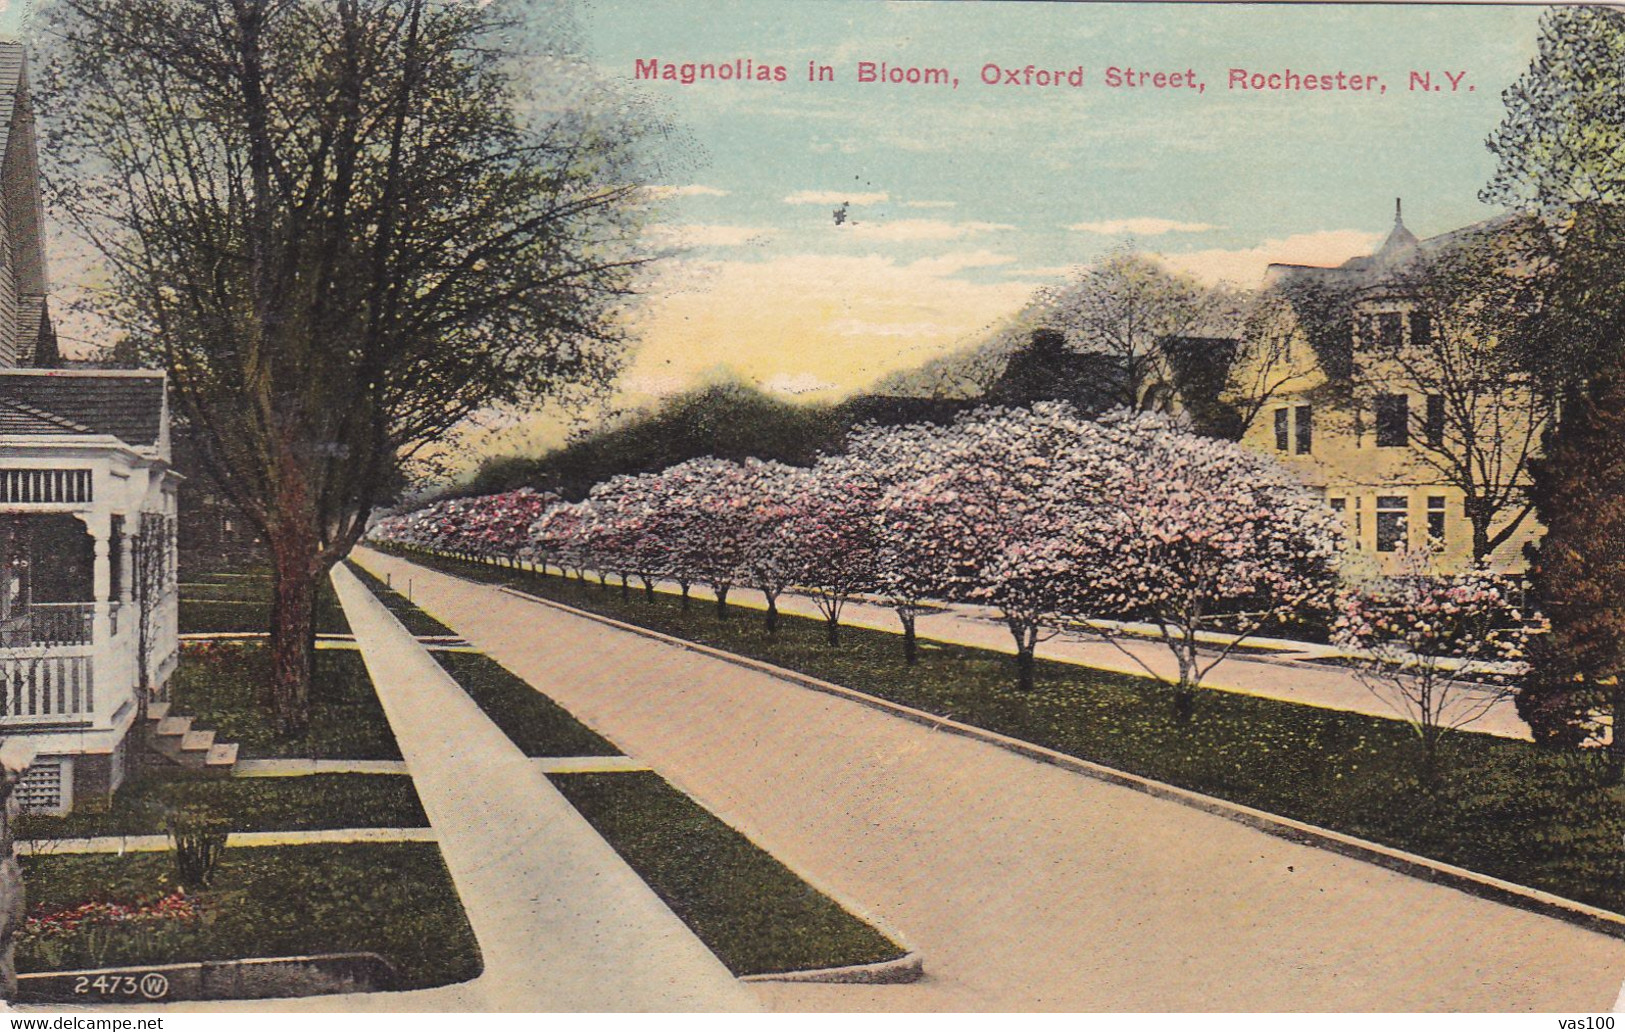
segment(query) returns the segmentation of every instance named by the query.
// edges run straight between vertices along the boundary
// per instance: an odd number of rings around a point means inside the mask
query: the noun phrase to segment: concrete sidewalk
[[[1261,658],[1242,652],[1231,653],[1203,680],[1203,687],[1385,718],[1402,719],[1401,714],[1371,692],[1349,669],[1310,661],[1336,653],[1336,649],[1297,642],[1302,647]],[[1040,658],[1144,677],[1148,667],[1160,677],[1177,678],[1177,664],[1167,647],[1156,641],[1122,641],[1122,647],[1076,632],[1065,632],[1039,644],[1035,654]],[[1011,633],[988,607],[952,605],[917,617],[917,632],[922,643],[939,643],[975,647],[1011,655],[1015,651]],[[1469,731],[1530,741],[1531,733],[1509,698],[1493,704],[1484,715],[1464,728]],[[901,635],[899,619],[893,610],[875,603],[852,601],[844,608],[841,624]],[[786,593],[778,599],[778,609],[785,614],[821,619],[822,615],[809,597]],[[760,591],[737,585],[729,591],[729,604],[744,609],[766,610],[766,602]],[[712,591],[696,584],[689,593],[696,605],[715,604]],[[676,595],[676,585],[660,582],[656,589]],[[589,580],[588,587],[596,591],[596,581]],[[619,591],[618,582],[613,582],[610,590]]]
[[[755,1009],[754,998],[549,783],[543,771],[517,748],[347,568],[333,570],[334,584],[459,892],[484,957],[484,974],[458,998],[468,1009],[510,1011],[734,1011]],[[348,997],[349,1008],[368,1010],[370,997]]]

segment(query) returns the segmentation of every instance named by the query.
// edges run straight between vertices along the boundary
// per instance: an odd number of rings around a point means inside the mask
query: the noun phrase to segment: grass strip
[[[401,755],[359,651],[323,649],[314,651],[309,730],[301,739],[287,739],[275,735],[262,694],[271,682],[269,649],[263,641],[209,641],[183,643],[180,663],[169,687],[174,712],[194,716],[197,727],[215,729],[218,741],[239,743],[241,758],[402,759]]]
[[[19,819],[17,836],[26,839],[51,839],[164,833],[166,816],[183,809],[199,809],[220,817],[230,832],[298,831],[355,828],[420,828],[429,826],[411,778],[404,775],[338,774],[240,778],[200,777],[152,772],[120,787],[107,812],[76,811],[65,816],[25,815]]]
[[[180,585],[179,632],[184,633],[266,633],[271,627],[271,579],[268,572],[261,570],[234,575],[216,574],[201,576]],[[349,634],[351,630],[330,582],[324,577],[318,584],[313,620],[316,633]]]
[[[17,967],[23,973],[359,951],[379,952],[397,968],[405,988],[424,988],[469,980],[482,971],[479,949],[437,846],[431,842],[233,848],[226,850],[210,887],[190,893],[202,912],[197,918],[82,925],[70,932],[46,935],[25,931],[18,942]],[[49,914],[92,901],[131,903],[162,897],[176,888],[171,856],[166,853],[132,853],[124,855],[42,855],[21,857],[32,914]]]
[[[401,593],[396,591],[382,580],[352,561],[346,559],[346,565],[404,626],[409,633],[415,636],[445,636],[456,635],[453,630],[423,611]]]
[[[550,775],[552,782],[653,890],[737,976],[787,972],[872,963],[898,958],[905,952],[885,936],[801,880],[784,865],[652,772]]]
[[[1200,691],[1194,720],[1183,724],[1173,717],[1167,688],[1149,679],[1040,660],[1033,692],[1018,692],[1012,656],[949,644],[922,651],[917,667],[903,665],[899,634],[844,627],[839,648],[824,645],[822,622],[786,615],[776,636],[765,634],[759,612],[739,609],[720,621],[711,602],[695,600],[687,612],[673,594],[656,593],[652,601],[564,578],[413,553],[412,561],[478,581],[509,583],[542,597],[802,672],[867,693],[1124,770],[1619,912],[1625,912],[1625,788],[1604,785],[1600,750],[1555,751],[1488,735],[1452,735],[1444,745],[1440,777],[1430,785],[1421,778],[1417,739],[1407,724],[1391,720],[1222,691]]]
[[[431,654],[526,756],[533,757],[613,756],[622,754],[618,748],[574,718],[568,711],[493,660],[481,654],[440,651]]]

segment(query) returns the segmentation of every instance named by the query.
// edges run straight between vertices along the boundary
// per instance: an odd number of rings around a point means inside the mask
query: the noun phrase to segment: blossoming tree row
[[[843,608],[859,595],[892,607],[901,622],[905,662],[916,662],[915,619],[944,602],[983,607],[1006,626],[1014,639],[1019,686],[1033,687],[1036,646],[1061,631],[1103,637],[1172,690],[1176,713],[1188,717],[1197,685],[1250,634],[1304,608],[1329,606],[1337,595],[1342,533],[1333,513],[1277,463],[1234,444],[1191,434],[1159,414],[1120,414],[1090,421],[1063,403],[1041,403],[1025,409],[982,408],[951,423],[862,428],[852,434],[845,451],[805,468],[754,460],[694,459],[655,473],[613,477],[573,504],[531,491],[444,502],[373,527],[374,540],[490,560],[525,561],[641,582],[651,598],[657,581],[674,582],[686,608],[692,584],[710,587],[723,618],[731,588],[747,585],[765,596],[767,630],[777,630],[779,597],[791,589],[810,597],[823,615],[830,644],[839,643]],[[1365,613],[1384,608],[1381,594],[1411,590],[1398,582],[1363,593]],[[1173,663],[1151,663],[1146,639],[1165,645]],[[1376,625],[1366,620],[1344,623],[1352,640]]]

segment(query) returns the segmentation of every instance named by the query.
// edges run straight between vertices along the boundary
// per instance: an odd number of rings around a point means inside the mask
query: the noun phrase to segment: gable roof
[[[164,418],[165,377],[162,373],[67,370],[0,370],[0,432],[30,435],[76,433],[91,435],[110,435],[133,447],[157,447],[161,442]]]

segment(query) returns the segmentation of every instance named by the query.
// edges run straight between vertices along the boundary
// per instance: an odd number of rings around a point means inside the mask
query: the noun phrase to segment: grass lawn
[[[285,740],[274,734],[258,695],[269,680],[269,650],[263,641],[217,641],[185,643],[170,689],[174,712],[194,716],[198,727],[216,730],[219,741],[240,743],[242,758],[299,757],[354,759],[398,759],[402,758],[359,652],[348,649],[316,649],[311,699],[311,724],[305,739]]]
[[[63,817],[26,815],[19,819],[19,838],[60,838],[163,833],[165,816],[181,808],[201,808],[224,819],[227,831],[240,832],[311,830],[373,827],[424,828],[428,823],[409,775],[333,774],[275,777],[223,778],[187,776],[179,773],[163,777],[153,771],[119,788],[108,812],[75,812]]]
[[[737,976],[784,972],[879,962],[903,956],[903,949],[803,881],[789,869],[652,772],[623,773],[554,775],[550,779],[654,891]]]
[[[179,629],[181,633],[216,632],[220,633],[267,632],[271,622],[271,583],[269,574],[262,570],[236,574],[208,574],[180,585]],[[330,582],[324,578],[318,586],[315,620],[316,632],[326,634],[350,634],[350,628]]]
[[[620,755],[620,750],[577,720],[566,710],[488,657],[476,653],[434,652],[434,657],[517,746],[529,757],[607,756]]]
[[[1447,744],[1442,779],[1431,791],[1419,784],[1415,735],[1400,722],[1224,692],[1200,691],[1194,721],[1182,725],[1173,718],[1166,688],[1147,679],[1040,660],[1033,692],[1017,692],[1012,657],[948,644],[922,651],[916,668],[902,665],[899,635],[845,627],[840,648],[824,646],[822,622],[783,615],[777,638],[764,634],[760,613],[736,609],[731,620],[717,620],[712,604],[696,600],[685,614],[674,596],[658,593],[652,602],[558,578],[429,556],[413,560],[477,580],[510,583],[541,596],[804,672],[842,685],[1128,771],[1385,844],[1615,911],[1625,912],[1625,789],[1599,786],[1599,759],[1579,752],[1550,752],[1526,743],[1480,735],[1459,735]]]
[[[469,980],[482,971],[479,950],[437,846],[429,842],[233,848],[226,851],[210,888],[193,893],[202,913],[196,918],[108,925],[84,925],[61,935],[23,934],[17,949],[17,970],[29,972],[361,951],[379,952],[397,968],[405,988],[422,988]],[[21,861],[32,914],[50,914],[93,900],[128,903],[159,898],[175,889],[172,861],[168,853],[132,853],[124,855],[26,855]]]
[[[385,582],[351,560],[346,560],[347,566],[404,626],[408,632],[415,636],[454,636],[455,632],[417,607],[402,594],[388,586]]]

